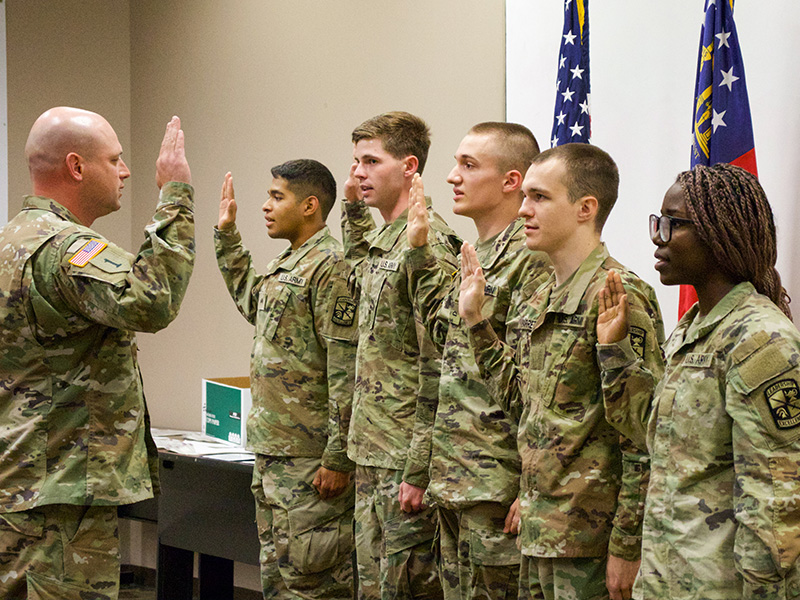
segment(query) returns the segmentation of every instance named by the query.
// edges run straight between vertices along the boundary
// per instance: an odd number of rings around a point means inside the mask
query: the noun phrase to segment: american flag
[[[691,156],[691,167],[699,164],[708,165],[723,162],[739,166],[757,175],[753,131],[742,56],[733,16],[733,0],[706,0],[704,21],[701,31],[692,121],[693,137]],[[679,316],[683,315],[697,299],[694,289],[689,286],[681,286],[679,305]]]
[[[88,242],[70,258],[69,262],[76,266],[83,267],[93,258],[103,250],[108,245],[100,240],[92,239]]]
[[[551,138],[551,148],[566,143],[589,143],[591,135],[589,56],[589,33],[588,0],[565,0],[565,9],[564,24],[558,64],[557,89],[553,126]]]

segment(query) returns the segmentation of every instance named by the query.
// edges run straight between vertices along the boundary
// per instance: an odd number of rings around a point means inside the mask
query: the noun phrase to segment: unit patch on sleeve
[[[83,267],[87,265],[91,259],[95,257],[107,247],[107,243],[101,241],[96,239],[91,239],[78,249],[78,251],[67,261],[71,264],[78,267]]]
[[[631,346],[636,355],[643,359],[646,345],[646,332],[643,328],[635,326],[629,326],[629,337]]]
[[[335,302],[331,321],[337,325],[346,326],[353,326],[356,309],[356,304],[349,296],[338,296]]]
[[[769,386],[765,391],[765,396],[773,419],[778,429],[790,429],[800,425],[800,388],[795,380],[791,379],[783,379]]]

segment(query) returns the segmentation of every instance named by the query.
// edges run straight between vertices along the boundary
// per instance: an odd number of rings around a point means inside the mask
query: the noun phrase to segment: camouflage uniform
[[[346,455],[346,432],[349,424],[357,330],[355,326],[356,307],[347,290],[347,269],[339,244],[325,226],[296,250],[289,248],[270,263],[264,275],[256,275],[249,252],[243,248],[237,228],[215,229],[215,245],[219,266],[229,291],[242,315],[256,327],[251,358],[251,383],[253,406],[247,418],[247,446],[257,455],[252,488],[256,502],[264,597],[294,598],[289,592],[308,598],[353,598],[352,564],[354,491],[352,482],[341,495],[323,501],[311,483],[320,466],[345,473],[355,467]]]
[[[119,567],[116,506],[151,498],[157,485],[157,451],[150,435],[133,331],[158,331],[175,318],[192,270],[194,255],[193,190],[188,184],[168,183],[163,188],[154,218],[145,228],[146,239],[137,256],[130,254],[81,224],[71,212],[51,199],[27,196],[22,210],[0,233],[0,474],[0,597],[24,598],[26,583],[31,597],[67,597],[116,598],[119,582]]]
[[[434,342],[443,352],[439,394],[430,405],[419,402],[410,459],[422,468],[429,464],[430,473],[429,494],[439,508],[440,575],[446,599],[517,598],[520,555],[515,535],[503,533],[505,518],[519,490],[520,460],[516,445],[517,418],[509,418],[484,385],[469,342],[469,330],[457,313],[461,278],[439,268],[428,246],[410,251],[408,263],[415,302]],[[506,337],[506,319],[511,305],[521,301],[521,296],[531,294],[548,276],[551,270],[547,254],[529,251],[525,246],[524,223],[518,218],[496,237],[475,245],[487,281],[483,313],[501,338]],[[446,295],[441,290],[449,286]]]
[[[436,398],[441,359],[414,313],[405,261],[408,250],[406,233],[407,212],[378,230],[366,206],[360,201],[344,203],[343,226],[346,254],[354,270],[354,286],[359,293],[359,337],[352,422],[349,434],[348,456],[356,462],[356,542],[361,597],[368,598],[418,597],[431,599],[442,596],[431,548],[434,532],[434,515],[431,507],[411,516],[401,511],[396,493],[401,480],[424,488],[428,481],[427,468],[412,470],[407,458],[418,400]],[[444,268],[453,272],[457,267],[455,253],[460,241],[439,216],[429,209],[431,222],[429,241],[433,253]],[[410,590],[403,589],[401,582],[409,582]]]
[[[652,472],[645,513],[641,573],[634,593],[641,598],[670,598],[675,600],[709,598],[800,598],[800,508],[800,333],[776,306],[747,282],[737,285],[704,317],[699,317],[697,304],[683,317],[665,346],[667,369],[657,388],[648,433]],[[630,352],[615,350],[613,367],[621,371],[635,371],[646,380],[650,375]]]
[[[531,557],[531,579],[536,579],[536,558],[554,559],[604,557],[609,553],[628,561],[639,559],[641,530],[647,457],[633,445],[627,415],[631,405],[650,403],[651,390],[645,390],[627,403],[617,403],[618,393],[602,388],[596,346],[597,294],[603,287],[610,268],[619,271],[629,299],[631,324],[629,338],[652,372],[660,372],[662,361],[660,349],[664,329],[655,295],[650,287],[610,257],[601,243],[566,282],[556,289],[553,275],[509,322],[508,329],[513,332],[510,346],[500,342],[487,320],[470,329],[478,364],[491,392],[508,407],[523,399],[525,405],[517,440],[522,460],[520,545],[523,554]],[[625,378],[617,378],[617,386],[625,386]]]

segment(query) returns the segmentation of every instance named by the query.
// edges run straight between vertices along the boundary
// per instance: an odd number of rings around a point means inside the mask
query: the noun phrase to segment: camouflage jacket
[[[352,288],[359,304],[359,337],[356,364],[356,382],[353,403],[353,413],[349,436],[348,454],[357,464],[400,470],[405,469],[418,400],[436,397],[440,370],[440,356],[431,342],[413,309],[406,264],[408,245],[406,234],[407,212],[378,229],[364,202],[345,202],[342,217],[346,256],[352,268]],[[429,209],[431,226],[428,240],[432,251],[443,268],[452,272],[457,268],[456,253],[461,241],[436,213]],[[427,468],[415,473],[407,473],[409,483],[423,487],[427,484]]]
[[[509,418],[488,391],[482,379],[469,342],[469,329],[458,315],[458,300],[461,281],[460,273],[453,274],[440,268],[428,246],[409,251],[408,266],[416,307],[434,342],[443,354],[438,400],[430,404],[418,402],[417,417],[409,460],[424,468],[429,465],[430,481],[427,490],[436,503],[451,509],[468,507],[478,502],[489,501],[509,504],[517,498],[519,486],[520,460],[517,448],[517,418]],[[529,251],[525,246],[523,220],[515,220],[502,232],[489,241],[475,245],[487,281],[483,313],[499,337],[506,338],[506,319],[511,305],[521,301],[521,296],[530,295],[551,273],[550,261],[544,253]]]
[[[665,345],[667,369],[657,388],[647,435],[652,467],[644,523],[641,576],[637,583],[637,593],[646,598],[796,598],[800,589],[800,508],[800,333],[776,306],[748,282],[737,285],[703,318],[699,317],[697,304],[685,314]],[[651,376],[634,354],[617,351],[617,367],[647,379]]]
[[[247,419],[247,445],[250,450],[263,455],[304,457],[321,457],[323,467],[339,471],[350,471],[355,467],[346,455],[346,437],[349,423],[353,386],[356,336],[356,306],[347,289],[347,270],[340,244],[325,226],[296,250],[289,248],[270,263],[264,275],[256,275],[250,253],[243,247],[238,229],[233,228],[214,231],[218,264],[229,291],[241,313],[256,328],[251,357],[250,377],[253,405]]]
[[[128,504],[152,497],[157,481],[157,451],[151,439],[133,330],[154,332],[168,325],[176,316],[193,267],[194,254],[193,189],[187,184],[169,183],[163,187],[154,218],[145,228],[145,242],[134,256],[80,223],[70,211],[51,199],[27,196],[21,212],[0,231],[0,490],[1,512],[13,512],[53,503],[97,505]]]
[[[625,435],[627,428],[611,426],[627,422],[617,414],[616,396],[602,389],[596,344],[597,296],[610,269],[620,272],[630,305],[630,340],[652,372],[661,372],[663,325],[653,289],[610,257],[602,243],[588,256],[574,274],[557,289],[554,275],[509,320],[508,329],[513,332],[510,345],[503,344],[485,320],[470,330],[476,358],[490,391],[508,407],[521,400],[525,403],[517,442],[522,460],[520,544],[523,554],[541,557],[586,557],[610,554],[630,561],[638,558],[648,459]],[[636,402],[650,403],[652,389],[644,391]],[[617,378],[617,385],[625,386],[624,378]]]

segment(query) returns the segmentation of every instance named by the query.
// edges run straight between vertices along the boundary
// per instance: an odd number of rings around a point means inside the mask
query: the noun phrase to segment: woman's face
[[[697,286],[709,280],[709,273],[717,268],[717,263],[708,245],[701,239],[695,226],[691,223],[673,221],[670,241],[664,243],[658,235],[653,236],[653,243],[658,247],[654,255],[657,260],[655,268],[659,273],[661,282],[666,285],[674,285],[685,284]],[[666,192],[661,209],[661,215],[691,220],[687,210],[682,186],[676,182]]]

